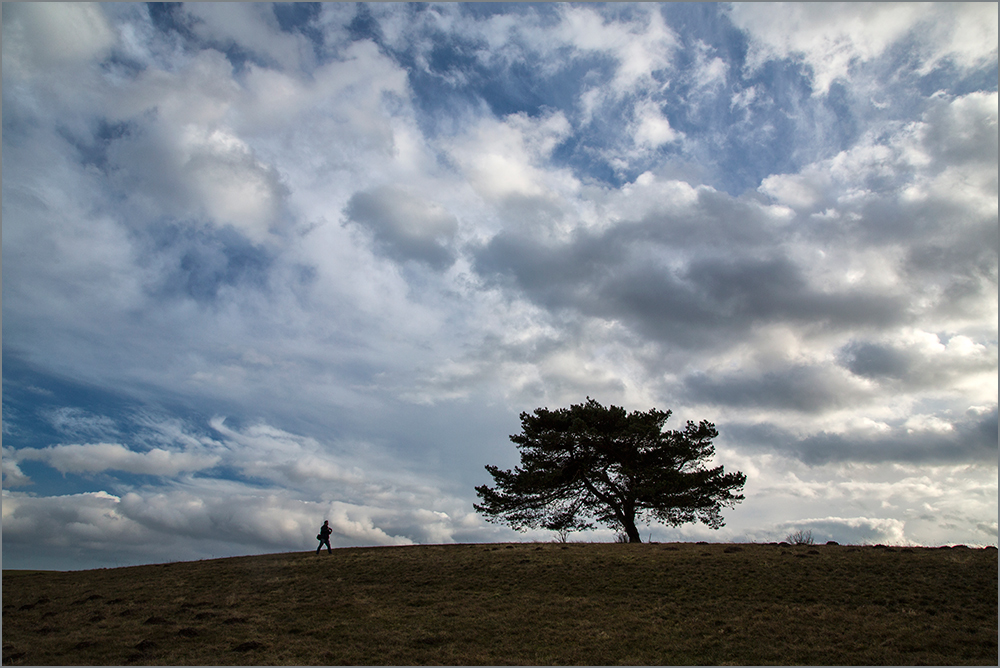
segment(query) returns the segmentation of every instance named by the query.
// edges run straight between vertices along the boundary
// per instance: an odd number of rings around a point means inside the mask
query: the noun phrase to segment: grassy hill
[[[293,553],[73,572],[3,571],[3,665],[236,664],[914,664],[997,664],[997,549],[693,544],[590,544],[522,543],[337,549],[333,554]]]

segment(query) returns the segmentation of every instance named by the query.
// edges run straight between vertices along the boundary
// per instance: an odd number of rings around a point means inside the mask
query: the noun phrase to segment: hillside
[[[590,544],[522,543],[337,549],[334,554],[292,553],[74,572],[3,571],[3,665],[236,664],[884,664],[997,664],[997,554],[996,549],[694,544]]]

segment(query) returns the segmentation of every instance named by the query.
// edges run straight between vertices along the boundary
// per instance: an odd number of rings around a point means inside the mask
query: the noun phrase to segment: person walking
[[[325,543],[329,554],[332,554],[332,549],[330,543],[330,536],[332,533],[332,529],[329,525],[329,521],[327,519],[323,524],[317,537],[320,542],[316,552],[317,556]]]

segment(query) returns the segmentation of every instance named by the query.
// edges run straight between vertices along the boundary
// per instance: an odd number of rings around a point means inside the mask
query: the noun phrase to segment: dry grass
[[[641,665],[878,664],[997,665],[997,550],[815,546],[691,544],[521,544],[338,549],[332,554],[295,553],[77,572],[3,571],[3,665],[462,664],[637,664]]]

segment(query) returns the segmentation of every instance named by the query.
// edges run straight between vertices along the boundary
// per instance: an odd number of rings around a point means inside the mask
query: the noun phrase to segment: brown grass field
[[[71,572],[3,571],[3,665],[236,665],[423,664],[844,665],[998,665],[997,549],[694,544],[517,543],[336,549],[333,554],[291,553]]]

